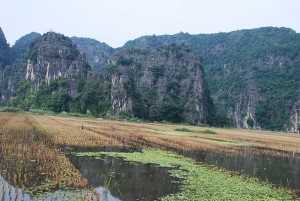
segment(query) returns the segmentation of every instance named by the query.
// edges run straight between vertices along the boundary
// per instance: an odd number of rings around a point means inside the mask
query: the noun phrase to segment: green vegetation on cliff
[[[207,34],[192,35],[183,33],[173,35],[153,36],[144,36],[135,40],[127,42],[123,48],[125,49],[138,48],[142,49],[175,43],[179,44],[184,43],[189,47],[202,55],[204,59],[203,64],[206,74],[207,82],[219,116],[217,119],[223,123],[229,123],[225,117],[232,119],[233,125],[239,127],[261,127],[265,129],[282,130],[289,127],[290,122],[290,118],[294,113],[293,108],[298,100],[300,100],[299,92],[300,80],[300,34],[288,28],[280,28],[266,27],[262,28],[236,31],[227,33]]]
[[[110,57],[108,65],[104,70],[112,84],[111,91],[112,112],[116,115],[123,114],[127,111],[132,111],[133,116],[143,119],[155,121],[185,122],[194,124],[205,123],[210,123],[213,115],[213,109],[206,83],[200,56],[184,45],[180,45],[172,44],[172,45],[155,48],[151,48],[144,50],[133,49],[116,53]]]
[[[64,77],[69,86],[68,90],[52,92],[59,99],[58,103],[66,102],[67,106],[55,107],[55,111],[65,110],[84,113],[89,112],[95,115],[109,114],[122,116],[127,118],[134,117],[150,120],[199,123],[203,120],[218,126],[231,126],[247,128],[259,128],[275,130],[286,130],[297,131],[299,126],[300,88],[300,35],[291,29],[283,28],[266,27],[257,29],[243,30],[226,33],[191,35],[187,33],[181,33],[173,35],[154,36],[144,36],[132,41],[128,41],[122,48],[113,49],[104,43],[91,39],[73,37],[72,41],[65,36],[51,32],[46,34],[30,45],[30,43],[39,34],[32,33],[20,39],[13,49],[17,49],[18,55],[23,55],[20,60],[10,65],[9,47],[2,32],[0,39],[0,60],[3,72],[0,77],[2,102],[7,103],[11,97],[17,95],[13,102],[23,107],[24,96],[29,97],[36,93],[38,88],[45,83],[49,84],[60,77]],[[22,86],[18,89],[20,80],[26,80],[31,82],[30,92],[17,94],[18,90],[24,90]],[[194,70],[200,67],[202,77],[197,76],[192,72],[185,71],[194,61]],[[192,86],[201,81],[201,86],[197,92],[182,86]],[[191,59],[188,57],[195,52],[201,55]],[[205,103],[205,107],[200,106],[194,107],[197,102]],[[42,108],[49,109],[54,108],[45,103]],[[36,107],[41,107],[41,104],[30,104]],[[64,96],[59,93],[67,93],[69,97]],[[86,58],[91,67],[86,64]],[[50,97],[46,102],[54,98]],[[186,50],[182,51],[183,46]]]

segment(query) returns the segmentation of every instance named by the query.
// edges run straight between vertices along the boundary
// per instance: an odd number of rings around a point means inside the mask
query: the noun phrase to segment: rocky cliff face
[[[86,56],[87,61],[94,71],[98,72],[101,67],[106,63],[108,58],[112,53],[114,49],[106,44],[93,39],[76,37],[72,37],[71,39],[74,44],[76,44],[78,49],[81,53],[81,54],[85,54]]]
[[[204,78],[204,74],[200,56],[185,46],[170,45],[172,46],[153,48],[142,50],[133,50],[123,51],[116,53],[109,58],[106,70],[111,73],[111,99],[113,111],[118,114],[132,111],[135,116],[146,119],[157,120],[166,120],[175,122],[179,122],[183,121],[195,124],[207,122],[210,111],[210,106],[209,96]]]
[[[77,46],[91,56],[91,52],[95,53],[94,56],[99,56],[97,61],[90,57],[90,62],[94,62],[95,66],[102,65],[102,69],[97,76],[92,72],[90,67],[85,61],[85,54],[80,53],[70,39],[60,34],[49,32],[41,36],[35,34],[31,37],[27,36],[19,40],[15,48],[21,57],[12,64],[6,66],[3,74],[5,78],[1,86],[2,101],[11,101],[12,105],[26,109],[37,108],[59,112],[63,111],[84,113],[89,112],[96,116],[110,114],[125,117],[137,117],[152,120],[179,122],[183,121],[195,124],[210,122],[212,107],[207,88],[200,56],[185,46],[170,45],[170,46],[141,50],[119,51],[110,56],[112,49],[102,44],[101,54],[94,49],[101,44],[92,40],[84,40],[84,44],[78,45],[82,39],[77,39]],[[93,43],[87,46],[87,41]],[[30,44],[31,39],[35,41]]]
[[[36,91],[41,83],[45,82],[49,84],[51,81],[56,79],[60,77],[66,78],[70,85],[74,87],[71,87],[71,96],[75,95],[76,91],[75,87],[76,83],[76,81],[83,77],[86,77],[90,67],[86,64],[84,56],[80,54],[70,39],[62,35],[53,32],[49,32],[40,37],[29,52],[26,67],[25,79],[31,81],[32,85],[32,91]]]
[[[84,56],[80,54],[70,39],[60,34],[52,32],[48,32],[34,42],[22,58],[18,60],[13,64],[6,67],[4,74],[5,80],[1,87],[3,96],[2,99],[7,101],[17,94],[21,81],[27,81],[30,85],[30,89],[31,93],[36,93],[41,85],[45,83],[50,85],[52,81],[62,78],[65,80],[69,87],[68,93],[71,97],[76,95],[76,85],[78,80],[82,78],[86,78],[91,67],[85,62]]]
[[[289,128],[291,132],[295,132],[299,133],[300,129],[300,97],[296,103],[295,103],[293,108],[291,117],[290,118],[290,125],[287,125],[287,128]]]
[[[193,35],[181,33],[180,34],[159,36],[146,36],[127,42],[122,49],[156,47],[173,43],[179,44],[183,43],[203,56],[204,60],[203,64],[207,77],[208,84],[219,115],[223,115],[230,118],[234,126],[246,128],[255,127],[276,130],[293,130],[291,119],[295,118],[300,82],[300,35],[291,29],[267,27],[263,28],[237,31],[226,33]]]

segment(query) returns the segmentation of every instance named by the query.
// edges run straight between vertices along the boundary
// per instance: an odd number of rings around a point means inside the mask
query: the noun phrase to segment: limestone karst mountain
[[[68,83],[69,89],[61,90],[65,87],[53,87],[68,94],[57,102],[64,102],[65,107],[58,107],[67,111],[86,113],[90,112],[97,116],[109,114],[131,116],[156,120],[160,114],[164,114],[160,100],[168,101],[173,98],[168,91],[178,89],[181,96],[180,100],[200,98],[204,97],[205,101],[211,108],[198,109],[203,112],[205,120],[210,111],[214,111],[210,121],[219,126],[230,126],[246,128],[260,128],[274,130],[286,130],[295,132],[299,131],[300,113],[300,35],[291,29],[285,28],[264,27],[256,29],[243,30],[226,33],[192,35],[187,33],[181,33],[173,35],[151,36],[144,36],[128,42],[121,48],[114,49],[105,44],[93,39],[72,37],[72,41],[66,37],[60,45],[41,45],[43,54],[37,55],[37,48],[36,44],[29,45],[31,41],[40,40],[38,34],[34,33],[22,38],[14,47],[10,49],[1,30],[0,44],[1,84],[1,99],[5,104],[9,101],[21,99],[35,91],[45,82],[47,86]],[[178,74],[184,71],[189,72],[187,76],[190,81],[194,79],[203,78],[204,73],[197,77],[189,70],[189,63],[199,63],[198,59],[189,60],[186,64],[181,62],[196,52],[201,55],[202,60],[200,63],[204,70],[205,75],[202,87],[208,84],[202,92],[210,92],[214,105],[210,104],[207,96],[194,89],[187,90],[175,74],[169,72],[170,66],[162,62],[174,57],[176,53],[161,55],[152,53],[156,51],[162,52],[171,47],[183,51],[184,47],[194,53],[185,53],[172,61]],[[181,120],[196,123],[202,118],[198,117],[194,119],[192,113],[182,112]],[[171,105],[186,110],[191,108],[183,104]],[[20,50],[18,56],[20,61],[16,62],[15,49]],[[168,74],[159,74],[159,65],[163,73],[167,70]],[[23,89],[30,84],[30,93]],[[139,75],[148,76],[147,80],[141,79]],[[146,83],[150,86],[146,88],[140,87]],[[156,73],[160,76],[156,79],[152,76]],[[138,73],[137,66],[144,70]],[[146,94],[154,89],[153,95]],[[22,91],[17,83],[22,83]],[[43,107],[43,109],[50,109],[54,107]],[[38,107],[32,103],[30,107]],[[127,85],[129,81],[135,84]],[[123,57],[125,63],[120,62]],[[91,67],[87,67],[86,60]],[[65,47],[60,50],[58,46]]]
[[[235,31],[227,33],[205,34],[191,35],[187,33],[181,33],[173,35],[151,36],[144,36],[127,42],[122,49],[157,47],[174,43],[179,44],[183,43],[203,56],[203,66],[206,73],[206,77],[211,94],[217,110],[219,121],[231,123],[234,127],[253,128],[261,128],[275,130],[285,130],[296,131],[299,129],[300,115],[299,105],[300,99],[300,34],[289,28],[283,28],[265,27],[263,28]]]
[[[6,79],[1,87],[4,102],[13,104],[15,106],[28,109],[35,108],[60,112],[64,111],[69,112],[91,113],[96,116],[109,114],[124,117],[136,117],[149,120],[165,120],[175,122],[188,122],[194,124],[211,122],[212,105],[207,88],[200,56],[185,46],[172,45],[164,47],[147,49],[142,51],[138,50],[123,51],[112,54],[111,49],[107,47],[108,52],[102,59],[107,58],[99,72],[95,73],[93,69],[86,62],[86,56],[89,52],[79,52],[77,45],[72,43],[71,39],[63,35],[52,32],[48,32],[42,36],[36,38],[29,46],[26,52],[12,64],[6,66],[4,74]]]
[[[213,107],[210,99],[200,56],[184,45],[179,46],[174,44],[174,45],[167,46],[142,50],[134,49],[118,52],[114,54],[109,58],[107,66],[105,70],[111,72],[111,91],[112,109],[117,113],[127,112],[128,108],[133,111],[133,115],[140,118],[154,120],[166,120],[174,122],[188,122],[193,124],[197,124],[211,121]]]

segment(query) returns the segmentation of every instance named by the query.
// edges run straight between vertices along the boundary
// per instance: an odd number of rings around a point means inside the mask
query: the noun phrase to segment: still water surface
[[[117,201],[124,200],[128,201],[143,200],[154,200],[165,195],[179,192],[179,182],[175,182],[176,179],[172,177],[167,173],[168,169],[158,167],[152,164],[145,164],[129,163],[122,160],[103,155],[101,158],[87,157],[77,157],[72,155],[68,155],[69,159],[80,172],[95,189],[100,195],[102,201]],[[13,200],[20,201],[43,200],[48,201],[76,200],[74,192],[70,191],[66,191],[63,189],[37,197],[33,197],[28,194],[23,192],[22,189],[17,189],[4,180],[4,178],[0,176],[0,201],[9,201]],[[90,194],[91,198],[95,192],[91,192]]]
[[[223,168],[227,170],[236,171],[240,173],[248,176],[255,177],[263,181],[267,181],[278,186],[281,186],[293,189],[300,189],[300,155],[297,153],[275,150],[274,151],[281,152],[282,156],[275,156],[263,154],[256,154],[264,151],[264,149],[255,147],[248,146],[246,147],[241,147],[239,151],[240,154],[224,154],[217,152],[209,151],[211,152],[177,152],[180,154],[192,158],[197,161],[208,165],[212,165]],[[269,151],[273,151],[271,150],[266,150]]]
[[[107,156],[103,156],[99,159],[95,159],[94,157],[79,157],[68,155],[69,159],[80,172],[88,181],[92,186],[96,187],[97,191],[101,194],[102,201],[108,200],[113,201],[124,200],[128,201],[141,200],[154,200],[165,195],[179,192],[179,186],[178,182],[174,182],[175,178],[171,177],[167,172],[168,168],[161,168],[151,164],[146,164],[129,163],[119,159]]]

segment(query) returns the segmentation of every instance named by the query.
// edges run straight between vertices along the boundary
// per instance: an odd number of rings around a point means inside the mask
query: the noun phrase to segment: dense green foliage
[[[300,63],[295,63],[291,66],[287,65],[286,67],[282,68],[277,68],[272,70],[261,68],[263,69],[257,69],[256,74],[257,85],[261,92],[266,99],[261,101],[256,111],[256,115],[258,120],[264,128],[273,130],[277,130],[281,129],[284,124],[288,122],[293,105],[297,100],[298,96],[297,91],[299,91],[300,81]]]
[[[58,112],[65,111],[70,111],[68,106],[71,100],[71,98],[66,91],[68,87],[68,83],[63,79],[57,79],[49,84],[45,83],[42,84],[36,94],[30,94],[31,89],[31,85],[29,81],[24,81],[26,80],[21,81],[18,90],[18,96],[14,98],[12,102],[14,106],[24,108],[25,110],[29,110],[29,108],[37,108],[50,111]]]
[[[35,93],[30,92],[31,87],[30,82],[25,80],[21,81],[18,90],[18,96],[14,97],[12,101],[13,106],[21,108],[25,110],[34,109],[41,109],[47,111],[52,111],[57,113],[61,112],[80,113],[90,113],[96,117],[100,116],[104,116],[110,107],[110,103],[107,97],[109,90],[109,84],[107,83],[97,84],[99,83],[93,83],[86,85],[84,79],[79,80],[77,84],[79,93],[75,97],[71,97],[68,92],[70,89],[69,83],[63,78],[59,78],[51,82],[50,84],[44,83],[40,86],[39,90]]]

